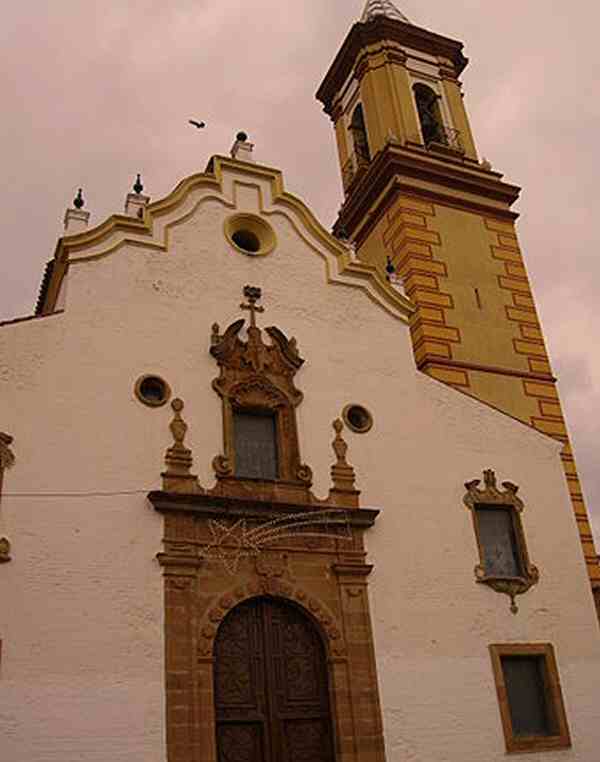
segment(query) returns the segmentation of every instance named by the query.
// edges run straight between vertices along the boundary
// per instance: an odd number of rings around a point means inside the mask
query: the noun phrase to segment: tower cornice
[[[387,40],[399,43],[405,47],[448,59],[452,62],[457,78],[468,64],[468,59],[464,56],[462,43],[408,23],[382,16],[378,16],[366,23],[357,22],[352,27],[323,80],[316,94],[317,99],[323,104],[325,112],[331,115],[335,96],[341,89],[351,73],[361,50],[368,46]]]
[[[356,178],[342,207],[334,227],[334,234],[343,234],[349,237],[359,246],[373,226],[399,193],[414,194],[439,202],[477,212],[482,212],[514,221],[519,215],[510,208],[518,198],[521,189],[517,186],[504,182],[500,173],[465,165],[459,160],[438,159],[425,152],[390,143],[377,155],[365,171]]]

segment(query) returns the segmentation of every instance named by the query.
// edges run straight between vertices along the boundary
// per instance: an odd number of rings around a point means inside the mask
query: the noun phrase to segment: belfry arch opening
[[[421,83],[416,83],[413,88],[416,105],[423,138],[425,145],[432,143],[436,143],[446,145],[447,141],[446,132],[439,103],[440,97],[431,87]]]
[[[333,726],[330,707],[328,666],[324,643],[316,625],[300,607],[283,600],[267,597],[258,597],[243,602],[230,611],[219,627],[214,646],[214,690],[217,762],[238,759],[260,762],[294,762],[299,759],[309,759],[313,762],[334,762]]]
[[[358,104],[353,112],[350,126],[354,147],[354,149],[358,164],[370,163],[371,156],[368,138],[362,104]]]

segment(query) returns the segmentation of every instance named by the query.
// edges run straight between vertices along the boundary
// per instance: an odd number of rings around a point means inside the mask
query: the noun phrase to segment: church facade
[[[240,132],[229,156],[211,157],[205,171],[184,179],[166,198],[151,203],[139,188],[127,198],[125,211],[90,229],[81,202],[67,212],[66,229],[44,278],[35,317],[0,324],[0,731],[3,754],[13,762],[66,760],[164,762],[392,762],[427,760],[493,762],[513,753],[533,752],[541,762],[595,760],[600,741],[596,712],[600,670],[595,553],[552,378],[514,229],[513,203],[519,192],[477,157],[457,79],[466,64],[460,44],[414,26],[389,0],[369,0],[317,92],[335,126],[346,198],[332,235],[304,203],[287,190],[280,171],[256,162],[247,136]]]

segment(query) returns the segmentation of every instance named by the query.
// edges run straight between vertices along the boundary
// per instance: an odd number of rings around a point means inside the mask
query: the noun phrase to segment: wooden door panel
[[[264,744],[264,723],[247,723],[241,724],[217,723],[217,736],[218,758],[219,762],[263,762],[266,758]]]
[[[289,608],[281,610],[278,622],[278,655],[281,661],[281,677],[283,684],[282,698],[284,703],[278,707],[281,712],[288,711],[296,707],[304,711],[327,707],[327,685],[323,678],[326,671],[321,644],[312,624],[296,610]]]
[[[266,700],[265,693],[265,675],[262,624],[259,613],[254,607],[243,605],[236,608],[221,625],[215,647],[215,703],[218,717],[223,718],[239,716],[246,717],[250,714],[255,714],[257,718],[265,719]]]
[[[221,624],[215,646],[215,696],[218,762],[333,762],[333,751],[326,656],[322,642],[312,622],[297,608],[275,600],[265,598],[249,601],[236,607]]]
[[[328,718],[322,719],[307,719],[288,721],[283,722],[283,743],[284,751],[283,758],[288,762],[328,762],[334,758],[331,753],[332,741],[330,734],[330,724]]]

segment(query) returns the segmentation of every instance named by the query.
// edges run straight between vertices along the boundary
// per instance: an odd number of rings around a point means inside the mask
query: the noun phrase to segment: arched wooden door
[[[327,664],[324,647],[320,636],[312,622],[298,608],[275,599],[257,598],[241,604],[231,611],[220,626],[215,643],[214,687],[218,762],[333,762],[333,740],[329,701]]]

